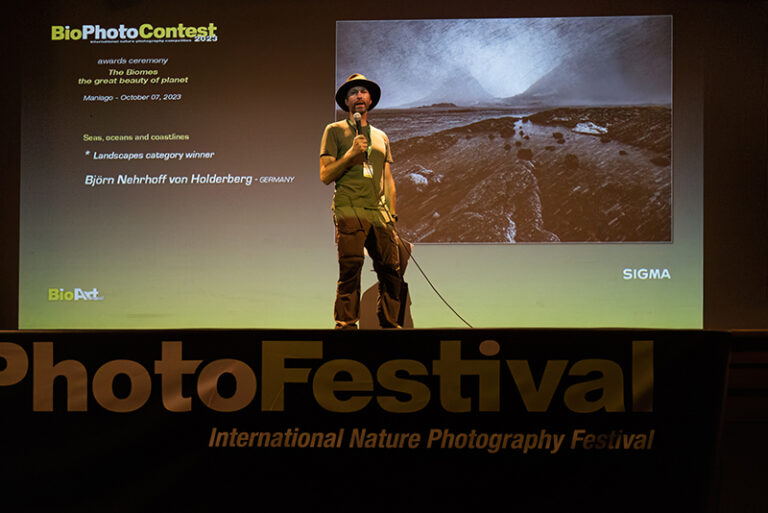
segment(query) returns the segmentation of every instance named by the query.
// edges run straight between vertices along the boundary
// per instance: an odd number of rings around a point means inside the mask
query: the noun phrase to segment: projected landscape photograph
[[[394,161],[392,169],[398,193],[399,232],[407,241],[423,243],[671,242],[672,238],[672,107],[671,16],[641,17],[370,21],[337,22],[337,85],[354,72],[362,73],[382,87],[382,98],[369,120],[389,135]]]

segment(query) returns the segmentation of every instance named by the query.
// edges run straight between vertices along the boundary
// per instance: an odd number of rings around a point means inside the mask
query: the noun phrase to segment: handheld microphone
[[[361,120],[362,116],[359,112],[355,112],[353,115],[354,121],[355,119],[356,131],[356,135],[360,135],[362,133]],[[368,162],[368,157],[367,153],[364,153],[364,162]]]

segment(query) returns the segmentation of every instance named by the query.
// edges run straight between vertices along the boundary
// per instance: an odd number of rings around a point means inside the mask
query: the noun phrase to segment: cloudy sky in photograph
[[[336,85],[342,83],[350,74],[358,72],[379,83],[383,91],[380,107],[411,106],[451,100],[466,105],[519,95],[536,86],[552,88],[576,75],[576,80],[584,83],[582,89],[627,90],[630,101],[669,96],[671,89],[671,16],[627,17],[432,20],[337,21],[337,46]]]

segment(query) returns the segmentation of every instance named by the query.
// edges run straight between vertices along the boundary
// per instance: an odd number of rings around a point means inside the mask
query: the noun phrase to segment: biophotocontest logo
[[[64,302],[81,301],[99,301],[104,299],[104,298],[95,286],[92,290],[87,290],[80,288],[75,288],[71,290],[66,290],[63,288],[48,288],[48,301],[53,302],[66,301]]]
[[[66,25],[51,25],[51,41],[76,41],[87,40],[91,42],[113,42],[117,41],[128,42],[190,41],[201,42],[214,42],[218,40],[217,27],[212,21],[207,25],[197,26],[189,26],[182,23],[171,26],[157,26],[147,23],[142,24],[138,27],[126,27],[123,23],[116,27],[103,27],[99,25],[83,25],[79,28]]]

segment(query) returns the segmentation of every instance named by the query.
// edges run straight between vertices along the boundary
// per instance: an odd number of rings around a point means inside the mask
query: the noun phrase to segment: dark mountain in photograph
[[[504,99],[504,103],[515,106],[534,105],[550,106],[587,105],[669,105],[671,101],[671,42],[668,32],[668,26],[657,18],[639,19],[637,25],[621,28],[613,32],[605,31],[598,40],[584,36],[593,43],[579,46],[562,47],[563,59],[561,63],[533,84],[522,94]]]
[[[428,106],[438,104],[452,104],[459,107],[468,106],[474,106],[480,104],[497,103],[498,99],[486,91],[476,78],[468,70],[461,68],[457,68],[446,74],[444,80],[425,83],[424,89],[429,93],[418,100],[399,106],[399,108],[408,108]]]

